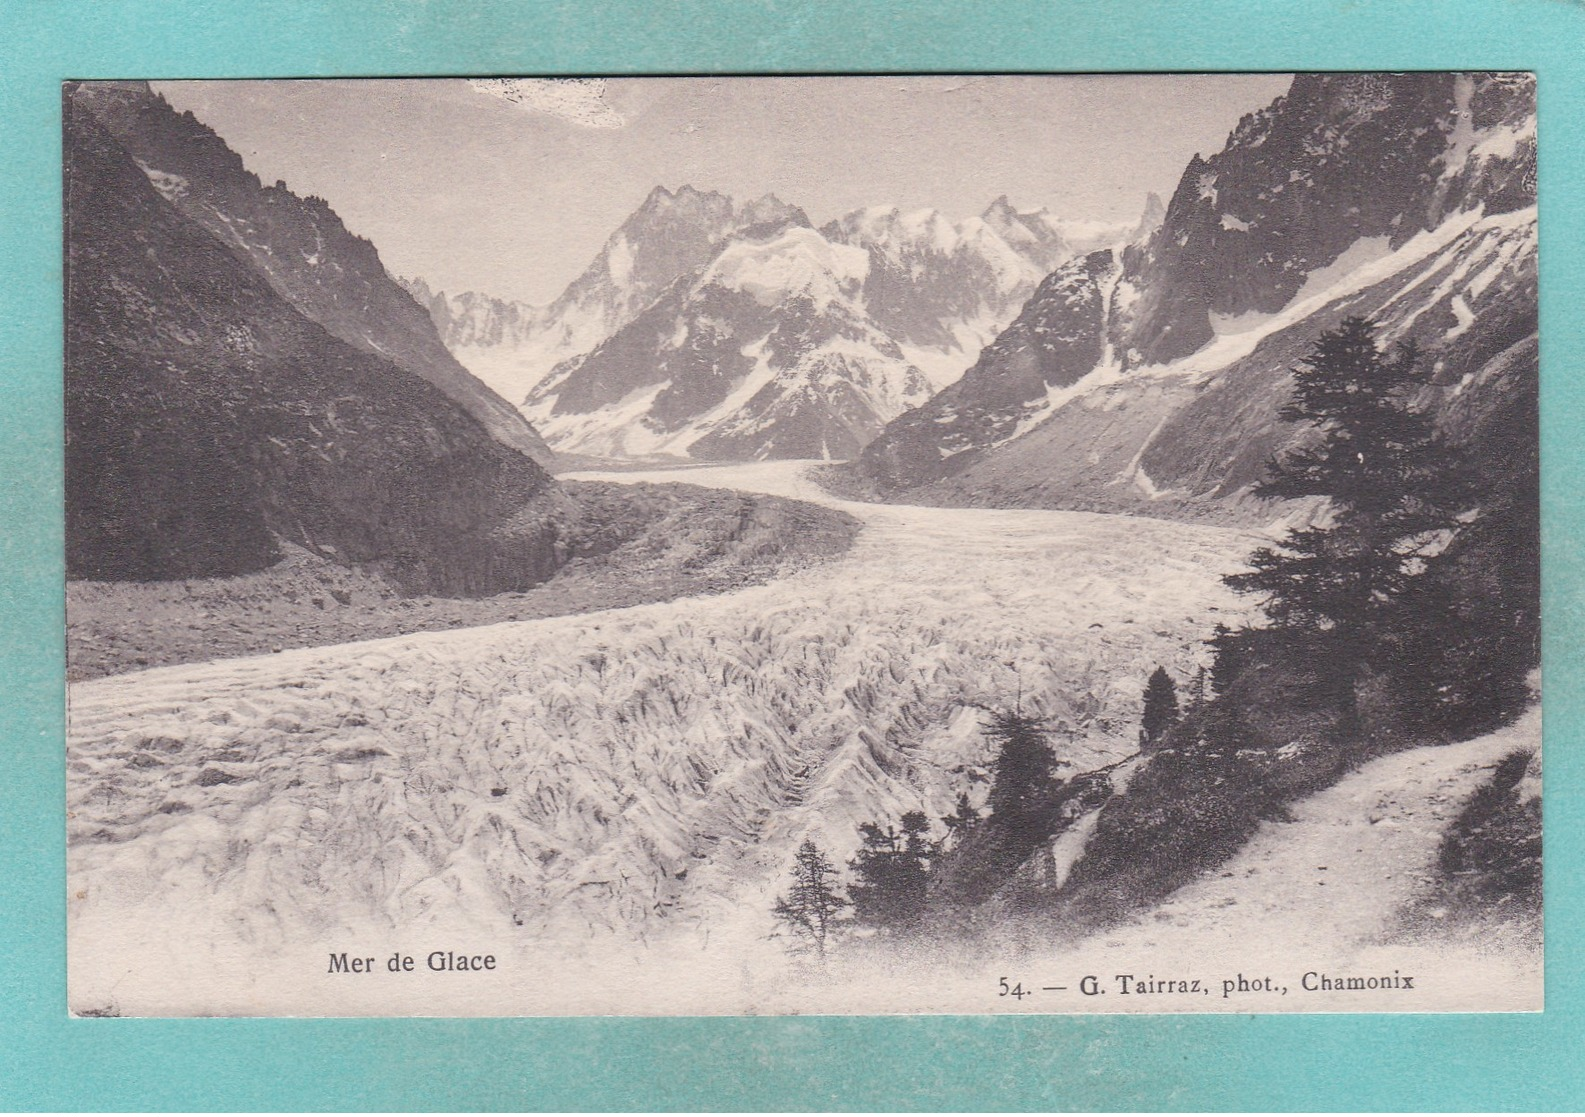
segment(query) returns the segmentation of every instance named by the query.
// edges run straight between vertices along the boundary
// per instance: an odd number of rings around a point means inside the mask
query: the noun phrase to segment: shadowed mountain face
[[[1102,357],[1106,322],[1106,298],[1115,275],[1114,253],[1104,249],[1057,269],[1041,283],[1013,323],[983,350],[977,362],[961,378],[922,406],[899,416],[864,452],[864,464],[879,476],[922,482],[951,474],[964,453],[1007,441],[1047,413],[1053,391],[1067,388],[1092,369]]]
[[[349,232],[323,199],[297,197],[281,183],[263,186],[219,136],[188,113],[178,114],[143,82],[96,82],[77,85],[69,95],[78,110],[91,114],[142,170],[163,199],[245,260],[279,297],[339,340],[427,380],[475,417],[498,440],[547,464],[553,455],[517,410],[492,392],[455,360],[437,335],[427,313],[386,272],[373,245]]]
[[[347,288],[333,284],[318,292],[342,332],[359,331],[367,344],[353,345],[304,313],[277,289],[294,271],[264,272],[256,259],[287,257],[297,222],[250,226],[246,248],[190,216],[222,193],[207,177],[214,167],[222,180],[241,171],[236,157],[192,121],[157,154],[165,167],[146,166],[101,124],[107,91],[82,85],[66,92],[64,137],[67,223],[66,390],[67,569],[70,578],[147,580],[254,572],[277,560],[277,537],[337,561],[371,564],[408,589],[469,596],[529,585],[548,576],[558,563],[554,520],[561,501],[542,468],[497,437],[441,387],[373,351],[383,320],[372,309],[360,319],[339,301]],[[332,214],[275,189],[251,199],[259,210],[236,205],[241,188],[231,183],[232,214],[304,206],[320,214],[315,227],[340,229]],[[346,275],[369,246],[353,241],[352,263],[343,262],[326,242],[314,266]],[[115,104],[160,116],[143,94],[114,91]]]
[[[1458,211],[1482,206],[1488,216],[1534,205],[1534,139],[1524,156],[1519,132],[1534,112],[1534,84],[1528,76],[1439,74],[1298,75],[1288,95],[1242,120],[1220,153],[1187,166],[1158,234],[1129,269],[1129,281],[1142,295],[1120,339],[1125,365],[1157,364],[1184,357],[1212,340],[1211,315],[1274,313],[1288,304],[1311,273],[1331,263],[1362,238],[1384,237],[1395,249]]]
[[[1074,299],[1054,300],[1046,284],[959,385],[891,423],[846,477],[870,493],[928,502],[1137,511],[1166,515],[1224,515],[1241,504],[1271,458],[1305,434],[1278,416],[1291,388],[1290,372],[1322,333],[1350,314],[1372,318],[1386,343],[1412,341],[1420,347],[1428,382],[1423,402],[1454,436],[1481,424],[1470,416],[1508,412],[1517,384],[1535,376],[1536,299],[1534,80],[1523,74],[1416,74],[1408,75],[1300,75],[1289,94],[1239,123],[1222,153],[1190,162],[1154,236],[1123,251],[1119,267]],[[1031,375],[1032,354],[1054,354],[1071,338],[1090,338],[1087,350],[1072,349],[1061,382]],[[1094,342],[1097,304],[1103,308],[1102,345]],[[1028,329],[1031,310],[1042,316],[1043,334]],[[1266,515],[1257,507],[1232,514]]]

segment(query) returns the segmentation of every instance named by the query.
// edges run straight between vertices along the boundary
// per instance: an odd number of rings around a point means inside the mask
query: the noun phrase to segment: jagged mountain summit
[[[1048,272],[1072,252],[1061,223],[1055,220],[1044,208],[1028,212],[1018,212],[1005,194],[998,197],[981,215],[981,220],[1005,241]]]
[[[860,248],[831,243],[804,221],[792,220],[735,237],[706,266],[676,281],[642,314],[586,355],[563,363],[528,400],[528,408],[562,449],[616,456],[674,453],[708,459],[845,458],[857,452],[888,418],[929,397],[932,386],[895,343],[865,316],[861,297],[870,259]]]
[[[178,113],[145,82],[94,82],[77,85],[71,97],[129,153],[165,201],[248,261],[274,292],[300,313],[343,342],[425,379],[473,415],[496,439],[545,463],[553,457],[541,438],[511,405],[484,386],[449,353],[424,313],[385,270],[373,245],[349,232],[323,199],[297,196],[282,183],[263,185],[215,132],[188,113]]]
[[[607,240],[588,267],[551,303],[539,308],[470,291],[448,296],[432,290],[421,278],[403,282],[411,294],[428,310],[443,340],[462,363],[499,394],[519,405],[559,363],[587,352],[637,317],[677,278],[704,265],[728,237],[755,227],[802,216],[801,212],[769,194],[740,204],[718,192],[697,190],[685,183],[674,191],[659,185]]]
[[[419,282],[409,283],[461,358],[506,392],[510,383],[531,383],[523,409],[559,450],[604,456],[678,455],[712,459],[854,456],[894,417],[956,380],[1074,245],[1099,236],[1121,246],[1129,228],[1077,226],[1040,210],[1021,212],[1001,197],[980,216],[954,221],[937,211],[874,206],[856,210],[814,229],[802,211],[770,195],[746,204],[684,187],[674,193],[658,188],[610,240],[591,266],[552,306],[538,310],[472,296],[440,298]]]
[[[1165,220],[1166,214],[1166,207],[1160,196],[1154,192],[1148,192],[1146,205],[1138,223],[1126,239],[1126,244],[1142,246],[1146,245]]]
[[[1273,455],[1303,435],[1279,417],[1294,367],[1321,333],[1351,314],[1374,319],[1385,342],[1414,341],[1430,375],[1425,406],[1436,408],[1451,433],[1534,422],[1536,299],[1534,79],[1524,74],[1298,75],[1286,95],[1240,121],[1220,153],[1190,161],[1155,233],[1120,253],[1111,271],[1089,268],[1085,297],[1066,299],[1045,288],[954,391],[893,422],[849,474],[855,484],[879,495],[907,494],[907,500],[1219,515],[1242,502]],[[1487,450],[1495,473],[1507,475],[1499,440]],[[1062,366],[1058,380],[1030,375],[1030,367]],[[1088,345],[1077,369],[1071,365],[1077,336]],[[1044,334],[1026,328],[1030,314],[1044,319]]]
[[[502,299],[471,291],[453,295],[434,290],[421,278],[411,279],[396,277],[397,282],[428,312],[441,340],[450,351],[481,349],[507,349],[521,347],[532,337],[543,318],[543,308],[516,301]]]
[[[933,208],[903,213],[898,207],[869,207],[851,212],[823,226],[821,233],[834,242],[865,249],[871,259],[863,287],[864,308],[875,324],[893,338],[938,390],[956,380],[973,361],[975,354],[1010,320],[1046,274],[1076,252],[1065,225],[1043,209],[1019,213],[1003,195],[978,216],[955,222]]]

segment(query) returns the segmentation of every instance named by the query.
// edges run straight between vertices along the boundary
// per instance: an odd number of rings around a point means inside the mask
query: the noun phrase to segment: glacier
[[[810,480],[811,462],[773,462],[578,476],[616,481],[665,478],[836,503],[865,523],[848,556],[764,586],[708,598],[159,669],[73,684],[68,702],[72,1006],[142,1014],[234,1013],[762,1011],[786,994],[789,961],[774,939],[770,908],[797,843],[809,835],[843,860],[857,844],[856,824],[916,808],[945,814],[962,786],[985,787],[980,709],[1015,702],[1061,726],[1060,752],[1073,771],[1102,767],[1134,752],[1143,680],[1158,662],[1182,678],[1196,669],[1211,625],[1246,615],[1220,582],[1257,540],[1245,531],[1101,514],[869,505],[835,501]],[[352,949],[380,957],[434,943],[445,949],[491,948],[502,960],[505,986],[453,988],[436,979],[357,986],[324,971],[327,952]]]
[[[813,481],[817,463],[782,461],[576,475],[590,480],[681,480],[835,504],[864,521],[848,555],[770,584],[718,596],[160,669],[72,684],[69,696],[69,999],[74,1012],[137,1015],[488,1015],[996,1011],[1239,1011],[1301,1008],[1295,1000],[1078,997],[1068,984],[1082,974],[1277,971],[1292,985],[1306,967],[1457,965],[1463,983],[1416,999],[1411,1007],[1533,1007],[1540,955],[1392,940],[1392,919],[1430,869],[1438,834],[1500,756],[1539,743],[1538,716],[1466,744],[1417,749],[1376,760],[1267,825],[1236,859],[1125,926],[1058,949],[883,958],[862,952],[815,971],[787,955],[770,913],[798,843],[810,836],[842,864],[857,847],[856,825],[914,809],[944,815],[964,786],[982,800],[988,775],[981,711],[1010,703],[1050,718],[1066,772],[1134,766],[1143,681],[1158,662],[1182,680],[1200,665],[1210,627],[1252,619],[1220,583],[1262,535],[1143,517],[1041,510],[950,509],[838,502]],[[1008,967],[1067,991],[1013,1004],[995,992]],[[425,957],[445,950],[496,957],[489,974],[427,971]],[[1084,820],[1052,845],[1059,873],[1083,853]],[[329,973],[338,952],[375,959],[375,974]],[[413,973],[379,972],[388,958],[417,958]],[[1369,1008],[1403,1007],[1380,994]]]

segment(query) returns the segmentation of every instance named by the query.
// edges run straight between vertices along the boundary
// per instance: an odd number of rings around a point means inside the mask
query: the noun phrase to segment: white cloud
[[[606,81],[602,78],[500,78],[496,79],[471,79],[469,83],[476,91],[507,101],[532,111],[541,112],[581,126],[606,129],[623,127],[626,123],[625,118],[604,100]]]

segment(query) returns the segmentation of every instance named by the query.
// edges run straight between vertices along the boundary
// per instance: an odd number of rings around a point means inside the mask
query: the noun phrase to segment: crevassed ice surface
[[[703,1011],[752,1010],[784,965],[769,911],[797,842],[810,834],[840,858],[855,846],[855,825],[918,807],[944,814],[987,761],[975,705],[1018,701],[1072,726],[1065,759],[1092,768],[1133,751],[1142,680],[1158,661],[1185,675],[1214,621],[1240,609],[1218,581],[1251,548],[1251,537],[1233,530],[1085,513],[936,509],[848,504],[866,525],[849,555],[763,587],[710,598],[161,669],[77,684],[70,693],[72,1007],[126,1011],[385,1011],[398,979],[327,977],[327,951],[390,953],[396,942],[509,954],[518,984],[556,959],[577,958],[575,971],[627,975],[675,952],[734,975],[727,988],[700,985],[688,1003]],[[599,993],[557,965],[533,992],[479,1000],[482,980],[448,1011],[622,1011],[636,1004],[628,988]],[[723,484],[830,502],[795,463],[610,475]]]
[[[770,913],[799,841],[810,835],[841,864],[857,844],[856,825],[917,808],[943,815],[963,788],[983,792],[987,756],[976,707],[1014,702],[1054,719],[1058,750],[1075,771],[1103,767],[1134,752],[1142,682],[1158,662],[1181,678],[1193,671],[1210,627],[1245,615],[1219,582],[1259,540],[1245,532],[1141,518],[1051,511],[917,508],[836,502],[807,480],[808,463],[769,463],[585,476],[725,485],[839,504],[865,524],[849,554],[766,586],[714,597],[153,670],[72,685],[69,712],[70,999],[73,1010],[149,1014],[501,1014],[646,1012],[1188,1010],[1299,1007],[1096,997],[1084,1004],[1002,1003],[994,996],[1001,959],[965,959],[962,969],[928,978],[812,981],[789,960]],[[1293,928],[1311,928],[1303,944],[1330,943],[1320,888],[1286,882],[1281,903],[1256,904],[1284,874],[1247,871],[1311,845],[1276,828],[1217,879],[1076,955],[1031,961],[1067,981],[1076,967],[1238,957],[1218,925],[1276,943]],[[1398,760],[1329,794],[1338,801],[1298,812],[1315,841],[1366,835],[1353,867],[1368,875],[1387,858],[1405,858],[1404,881],[1435,845],[1422,800],[1445,804],[1514,741],[1511,730],[1495,741]],[[429,973],[425,957],[443,951],[496,957],[487,973]],[[1384,829],[1347,804],[1382,793],[1404,802]],[[376,959],[372,974],[329,974],[330,954]],[[392,953],[413,956],[413,972],[389,973]],[[1086,829],[1062,838],[1077,857]]]

